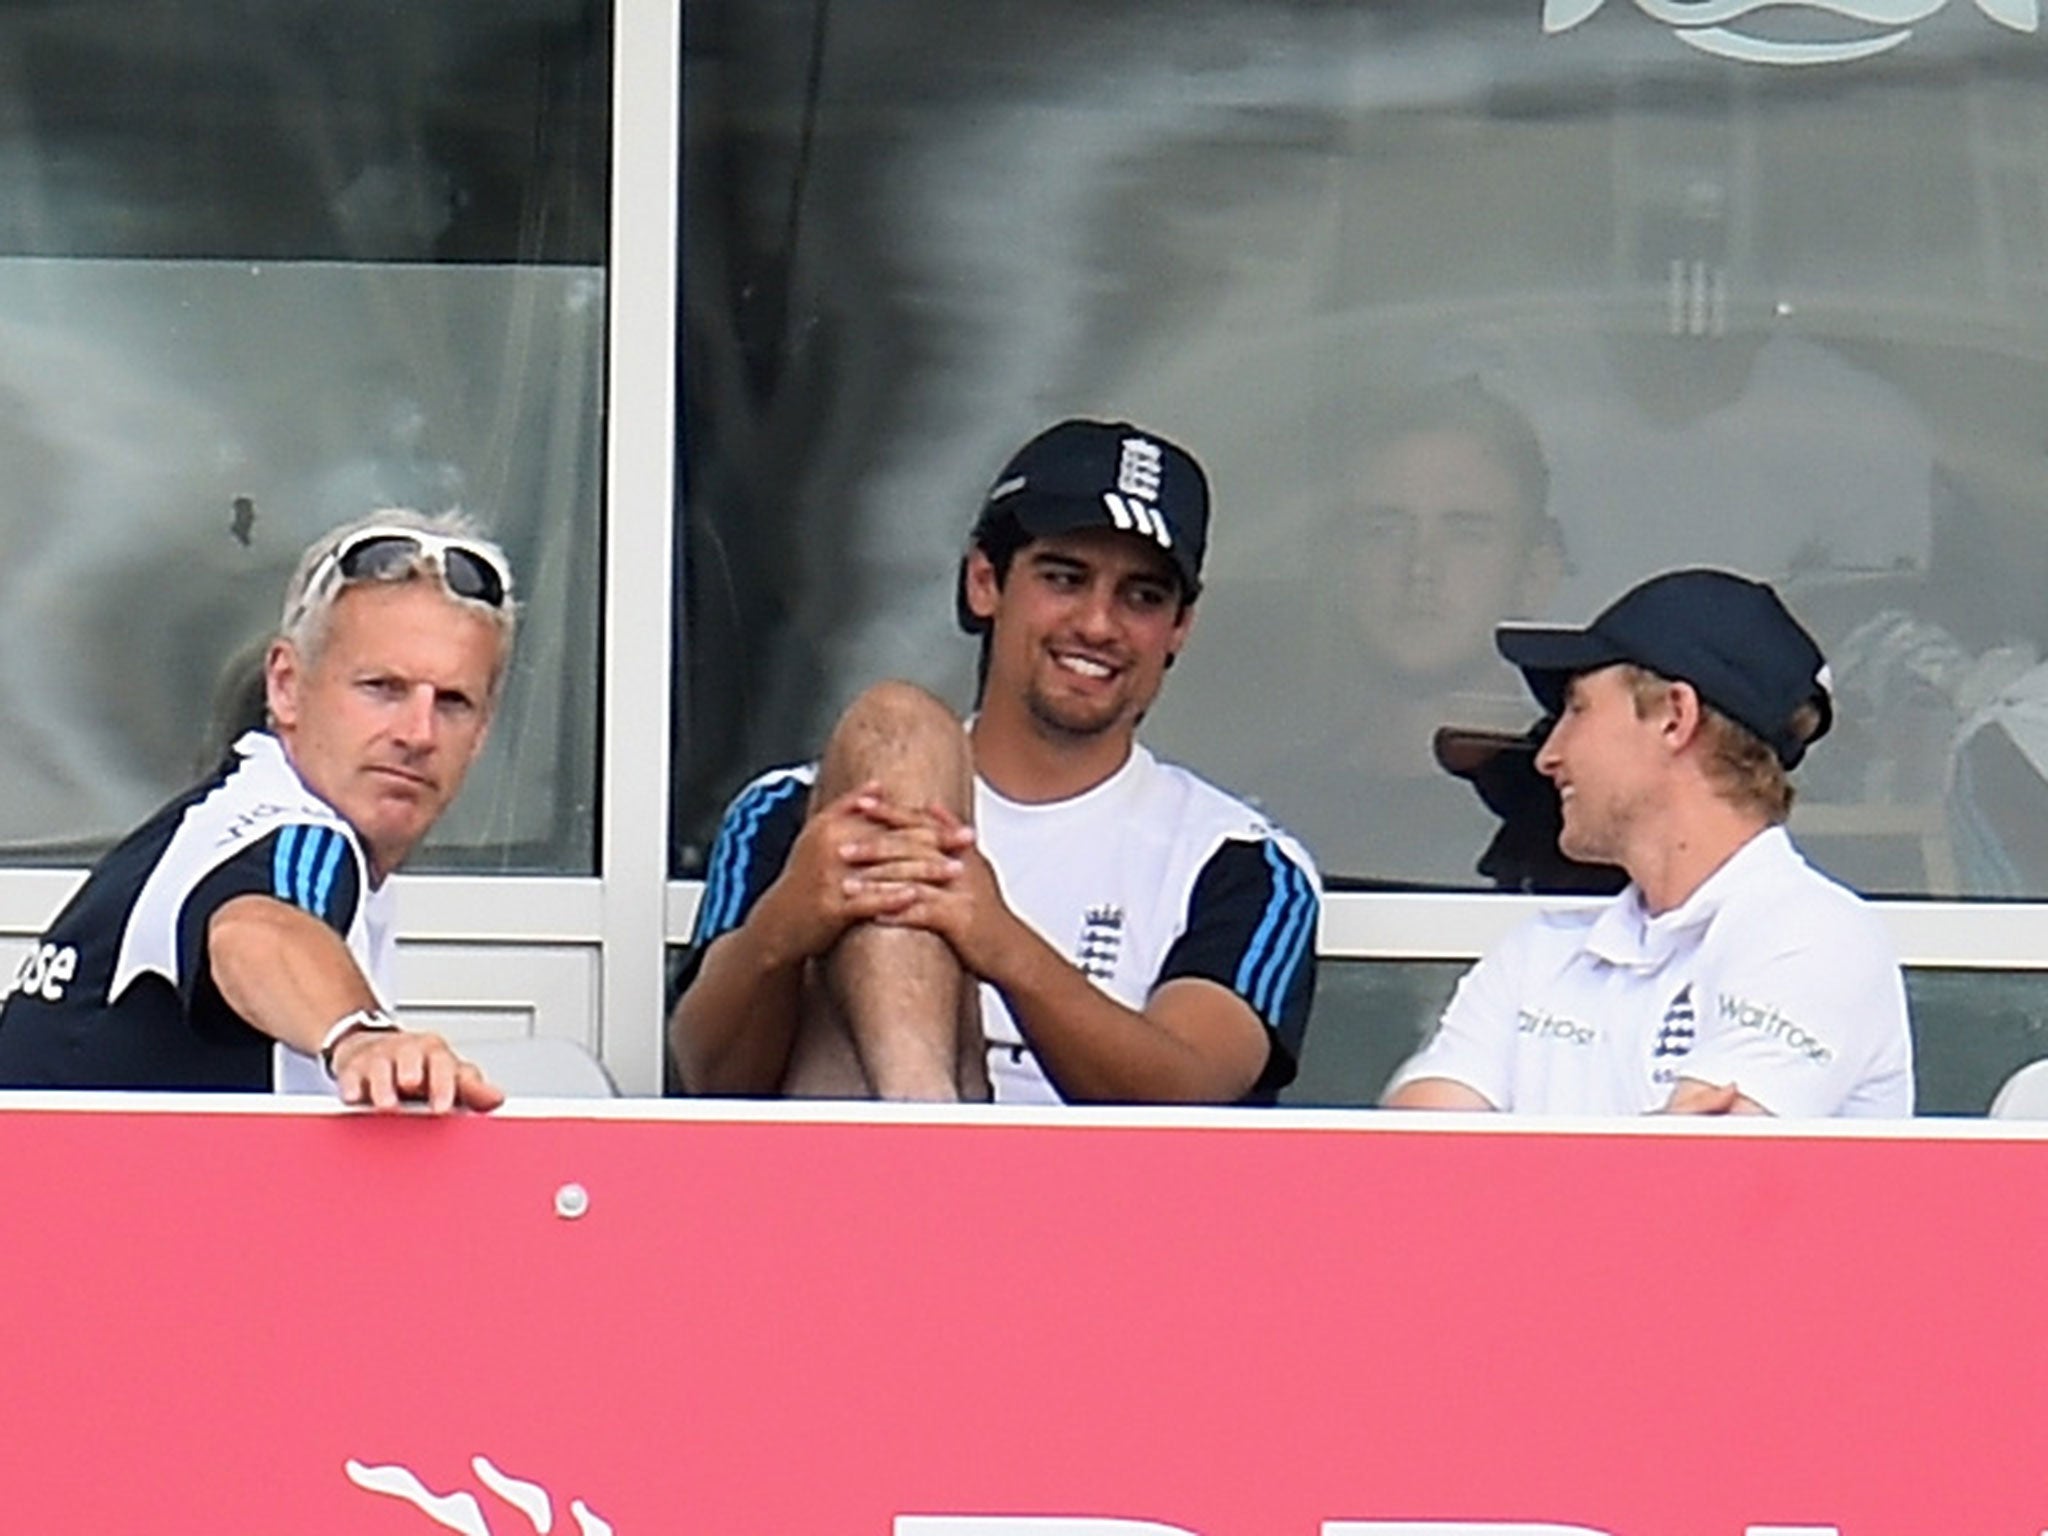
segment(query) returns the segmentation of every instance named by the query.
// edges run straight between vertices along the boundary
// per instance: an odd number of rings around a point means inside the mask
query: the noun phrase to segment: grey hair
[[[507,578],[505,603],[494,608],[458,597],[447,587],[445,575],[435,560],[426,556],[417,557],[399,581],[432,580],[450,600],[490,618],[499,632],[500,644],[491,683],[492,698],[495,702],[508,666],[517,627],[517,607],[511,587],[511,566],[501,547],[482,533],[475,520],[460,512],[429,514],[406,508],[384,508],[323,533],[302,554],[286,589],[277,638],[290,643],[309,667],[316,663],[328,640],[334,605],[345,584],[337,580],[317,580],[329,559],[358,532],[381,527],[404,529],[461,541],[490,556]]]

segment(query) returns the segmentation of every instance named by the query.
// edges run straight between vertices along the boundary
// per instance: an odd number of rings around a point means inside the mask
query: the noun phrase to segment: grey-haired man
[[[326,534],[305,551],[286,592],[282,625],[265,658],[268,729],[243,735],[215,776],[165,806],[105,857],[20,967],[0,1014],[0,1086],[116,1089],[338,1091],[344,1101],[388,1109],[415,1100],[434,1110],[496,1108],[503,1095],[436,1035],[403,1029],[388,1010],[395,913],[389,880],[453,800],[484,742],[516,629],[511,576],[503,552],[459,520],[388,510]]]
[[[714,848],[696,931],[694,969],[672,1019],[670,1040],[685,1088],[696,1092],[944,1099],[1265,1101],[1291,1078],[1313,987],[1319,888],[1301,847],[1250,807],[1144,750],[1135,733],[1190,629],[1208,523],[1207,480],[1184,449],[1131,424],[1073,420],[1049,428],[1017,452],[986,496],[959,573],[958,618],[983,640],[981,706],[966,728],[937,698],[902,682],[869,689],[842,718],[818,764],[761,775],[733,803]]]

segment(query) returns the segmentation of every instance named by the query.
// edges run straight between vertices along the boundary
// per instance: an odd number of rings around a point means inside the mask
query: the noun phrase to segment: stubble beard
[[[1580,862],[1624,867],[1623,854],[1629,840],[1628,829],[1637,818],[1637,809],[1625,797],[1611,796],[1596,807],[1589,806],[1582,790],[1576,792],[1571,806],[1565,809],[1558,844],[1561,853]]]
[[[1026,691],[1025,703],[1032,720],[1050,738],[1079,742],[1095,740],[1117,728],[1124,718],[1125,708],[1121,700],[1112,701],[1098,709],[1088,712],[1049,697],[1042,689],[1034,687]]]

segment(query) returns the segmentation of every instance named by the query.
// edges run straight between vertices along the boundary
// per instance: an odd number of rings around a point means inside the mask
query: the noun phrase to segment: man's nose
[[[435,694],[432,686],[424,683],[409,689],[399,710],[398,736],[405,744],[421,747],[431,745],[438,723],[435,708]]]
[[[1115,590],[1109,583],[1095,583],[1088,586],[1082,594],[1078,605],[1077,620],[1081,632],[1089,636],[1102,637],[1114,634],[1117,619]]]
[[[1408,581],[1414,586],[1433,589],[1440,585],[1449,563],[1448,554],[1442,539],[1431,533],[1411,531],[1403,542],[1403,565]]]

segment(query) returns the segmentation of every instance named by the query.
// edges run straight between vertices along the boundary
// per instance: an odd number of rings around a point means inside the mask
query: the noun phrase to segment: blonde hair
[[[1787,819],[1797,792],[1775,750],[1758,736],[1702,699],[1700,736],[1703,744],[1702,770],[1719,795],[1729,803],[1762,816],[1771,825],[1781,824]],[[1673,681],[1639,666],[1624,664],[1638,717],[1645,717],[1668,697]],[[1810,741],[1818,731],[1821,717],[1817,706],[1802,703],[1791,718],[1790,731],[1801,742]]]

